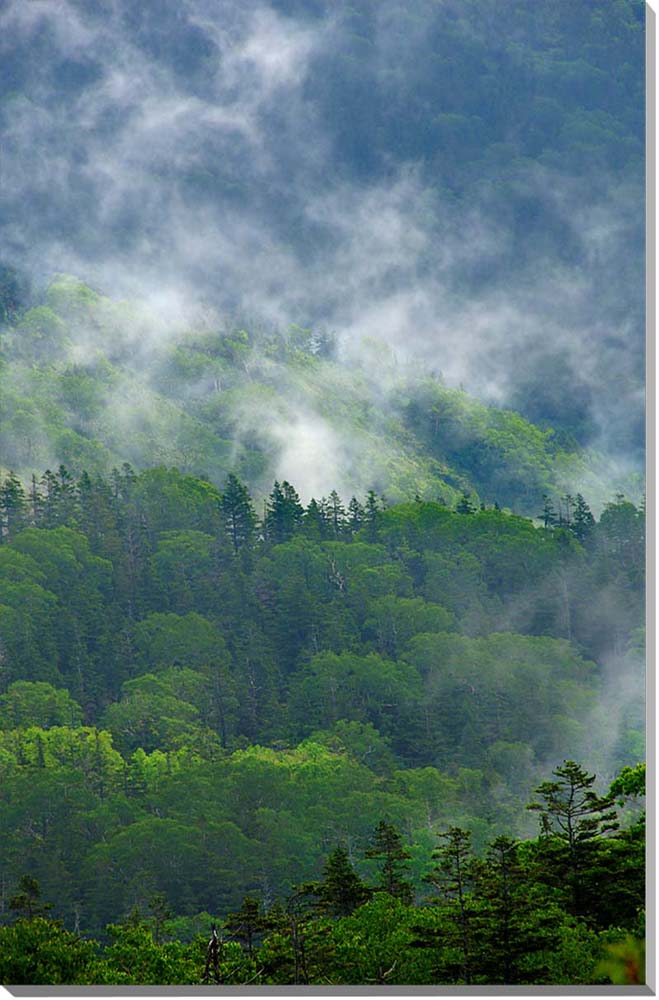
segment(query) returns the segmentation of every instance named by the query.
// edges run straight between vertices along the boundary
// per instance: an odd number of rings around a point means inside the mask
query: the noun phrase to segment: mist
[[[466,162],[461,178],[440,145],[431,153],[402,138],[399,149],[375,138],[371,124],[341,116],[330,83],[354,110],[369,93],[375,122],[385,106],[394,114],[401,93],[431,88],[425,61],[457,10],[420,4],[417,21],[401,35],[400,11],[390,2],[364,12],[371,36],[355,35],[345,6],[211,2],[199,0],[134,9],[129,3],[9,2],[0,16],[5,82],[1,228],[5,259],[26,272],[39,289],[58,271],[74,274],[112,298],[140,299],[161,320],[135,335],[142,367],[174,331],[191,324],[203,306],[225,320],[248,314],[256,323],[332,329],[346,365],[365,362],[364,344],[382,341],[402,360],[432,370],[491,404],[517,409],[532,420],[560,422],[565,399],[578,400],[582,443],[635,470],[643,463],[643,206],[641,166],[623,171],[586,159],[581,172],[569,172],[562,163],[517,158],[502,182],[494,162]],[[314,450],[317,428],[301,441],[310,414],[295,416],[288,457]],[[342,469],[331,466],[302,489],[329,491],[342,477]],[[507,188],[529,205],[524,228],[505,208]],[[488,11],[488,44],[499,59],[506,31]],[[468,18],[460,29],[471,45],[483,44],[482,19]],[[435,91],[429,119],[442,107],[442,91]],[[520,28],[533,36],[532,18]]]

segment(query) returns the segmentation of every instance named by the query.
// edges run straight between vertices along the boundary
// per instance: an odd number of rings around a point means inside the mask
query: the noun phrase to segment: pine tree
[[[256,515],[250,495],[247,489],[233,473],[228,476],[220,502],[220,506],[224,528],[231,541],[234,550],[236,554],[244,547],[249,547],[253,540],[256,521]]]
[[[507,984],[536,982],[544,971],[544,955],[555,949],[559,935],[556,910],[538,891],[538,887],[533,885],[531,870],[520,857],[520,844],[502,834],[489,844],[484,861],[479,868],[477,883],[477,894],[481,909],[477,918],[478,968],[487,978],[487,982]]]
[[[14,473],[10,471],[0,490],[0,542],[5,539],[10,539],[26,525],[27,500],[22,483]]]
[[[350,501],[348,507],[348,512],[347,527],[351,535],[354,535],[362,526],[364,522],[364,506],[353,496]]]
[[[410,856],[403,846],[402,838],[393,825],[381,820],[374,832],[371,845],[365,852],[365,857],[382,859],[382,864],[378,889],[384,891],[397,898],[407,905],[412,904],[414,892],[411,883],[404,878]]]
[[[304,511],[297,493],[293,487],[286,481],[280,483],[276,480],[266,506],[265,517],[265,529],[267,538],[276,544],[289,540],[295,533],[303,521]]]
[[[587,773],[577,762],[568,760],[552,772],[558,780],[544,782],[534,790],[543,801],[530,803],[526,808],[539,813],[541,831],[544,841],[541,845],[545,860],[550,867],[549,880],[562,879],[569,890],[572,913],[577,916],[582,914],[582,891],[585,873],[593,858],[593,841],[618,828],[617,817],[614,807],[615,799],[613,795],[598,796],[592,789],[596,775]]]
[[[43,517],[44,503],[44,499],[35,475],[32,474],[28,502],[28,516],[30,523],[34,526],[40,526]]]
[[[559,525],[568,529],[569,530],[572,524],[572,511],[574,503],[574,497],[569,494],[567,494],[560,498],[559,509]],[[565,504],[565,516],[562,512],[562,504]]]
[[[463,492],[461,498],[456,505],[455,511],[460,514],[474,514],[477,510],[470,500],[470,496],[468,492]]]
[[[9,901],[9,908],[23,917],[31,920],[36,917],[45,916],[52,907],[52,904],[41,902],[41,889],[36,879],[27,875],[22,875],[19,880],[18,891]]]
[[[571,530],[575,537],[582,543],[588,538],[595,524],[595,520],[591,511],[588,505],[581,494],[577,494],[575,501]]]
[[[471,833],[458,827],[451,827],[447,832],[440,834],[439,839],[445,843],[433,852],[432,856],[436,863],[435,867],[424,879],[436,887],[443,897],[445,902],[454,904],[457,921],[455,938],[461,957],[461,974],[466,984],[471,983],[472,975],[470,917],[471,913],[470,898],[475,881],[476,868],[471,847]]]
[[[266,922],[261,910],[261,903],[253,897],[247,896],[243,899],[240,909],[229,913],[226,919],[226,926],[236,940],[242,943],[246,948],[250,958],[254,958],[254,945],[256,938],[266,927]]]
[[[305,533],[310,537],[316,540],[322,540],[330,537],[331,532],[329,520],[328,503],[324,497],[319,502],[313,497],[307,507],[304,513],[304,519]]]
[[[550,497],[543,493],[543,511],[539,516],[542,521],[545,528],[553,528],[558,522],[558,518]]]
[[[313,893],[318,896],[320,908],[331,915],[339,917],[348,915],[359,906],[368,900],[371,893],[354,868],[350,861],[348,853],[344,848],[337,846],[329,856],[323,869],[324,880],[316,885]]]
[[[335,540],[339,540],[342,537],[345,525],[345,511],[340,498],[335,489],[330,493],[329,500],[328,510],[332,535]]]
[[[364,506],[363,521],[367,530],[367,540],[370,542],[376,542],[378,537],[379,513],[380,507],[377,496],[373,490],[369,490],[367,494],[366,501]]]

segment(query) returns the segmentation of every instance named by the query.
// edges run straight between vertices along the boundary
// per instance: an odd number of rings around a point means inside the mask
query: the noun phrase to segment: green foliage
[[[114,958],[98,958],[97,981],[200,981],[208,933],[198,914],[216,914],[222,929],[220,975],[223,983],[349,982],[353,975],[379,983],[587,980],[601,951],[600,935],[615,926],[636,935],[643,895],[644,819],[632,802],[642,773],[624,771],[610,794],[627,799],[625,829],[605,831],[607,810],[576,816],[580,839],[573,852],[559,829],[532,841],[522,805],[541,779],[540,762],[592,745],[588,726],[602,683],[600,635],[584,612],[603,590],[626,611],[616,626],[631,663],[637,663],[642,612],[628,544],[636,545],[640,514],[628,517],[624,500],[580,543],[565,526],[542,527],[497,509],[460,514],[439,503],[420,501],[386,506],[373,495],[347,506],[338,496],[303,509],[292,486],[282,498],[294,513],[280,542],[263,530],[243,483],[233,484],[249,530],[235,544],[221,492],[208,483],[163,468],[137,474],[127,465],[108,476],[75,476],[64,466],[28,484],[6,477],[0,568],[3,688],[0,698],[0,821],[5,832],[6,885],[29,871],[68,928],[84,923],[99,938],[137,905],[148,918],[147,930],[121,932]],[[418,907],[440,858],[431,856],[438,833],[458,826],[472,835],[462,905],[448,882]],[[615,751],[621,767],[631,764],[638,719],[631,715]],[[377,923],[399,899],[412,914],[391,928]],[[562,785],[542,800],[550,825],[558,820]],[[204,936],[185,951],[166,939],[176,930],[190,942],[200,928]],[[281,919],[269,914],[276,898],[291,900]],[[465,966],[464,917],[469,929]]]
[[[97,981],[96,947],[94,942],[81,940],[78,936],[64,929],[59,922],[37,916],[30,919],[21,919],[11,926],[0,927],[0,981],[9,985],[41,984],[52,985],[93,984]]]
[[[105,951],[105,978],[98,981],[109,983],[128,983],[134,985],[157,985],[161,984],[182,985],[196,983],[200,977],[200,959],[199,948],[176,941],[159,943],[155,941],[150,927],[138,918],[121,925],[110,925],[108,929],[113,942]]]
[[[55,689],[49,684],[42,682],[17,681],[9,686],[6,694],[0,696],[0,729],[16,729],[20,727],[35,726],[46,728],[50,726],[68,726],[75,727],[82,722],[82,710],[66,689]]]
[[[401,836],[393,825],[385,820],[381,820],[373,833],[370,845],[365,853],[366,857],[380,860],[381,864],[378,882],[378,888],[406,904],[411,904],[413,897],[413,888],[410,882],[404,877],[407,869],[407,862],[410,855],[403,845]]]

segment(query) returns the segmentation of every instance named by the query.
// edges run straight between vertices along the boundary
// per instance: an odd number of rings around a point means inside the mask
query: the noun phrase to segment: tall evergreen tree
[[[324,881],[315,884],[313,891],[318,898],[321,910],[333,916],[347,916],[370,898],[371,893],[354,868],[345,849],[338,845],[329,856],[323,868]]]
[[[381,859],[382,863],[378,888],[401,900],[404,904],[411,904],[414,895],[411,883],[404,877],[407,871],[410,855],[403,845],[402,838],[393,825],[381,819],[373,834],[371,845],[365,852],[365,857]]]
[[[236,940],[240,941],[245,947],[250,958],[254,958],[255,945],[258,935],[264,931],[266,923],[259,900],[247,895],[243,900],[239,910],[230,912],[226,919],[226,926]]]
[[[539,516],[542,521],[545,528],[550,528],[555,526],[558,522],[558,517],[550,497],[543,493],[543,511]]]
[[[335,540],[339,540],[343,534],[345,526],[345,511],[341,499],[334,489],[330,494],[329,499],[328,510],[332,536]]]
[[[353,496],[350,501],[348,507],[348,513],[347,526],[351,535],[357,532],[361,527],[364,522],[364,506]]]
[[[457,827],[453,827],[439,836],[443,844],[433,852],[432,856],[436,863],[434,869],[424,878],[438,889],[446,903],[453,903],[457,919],[456,924],[455,943],[460,954],[460,971],[462,979],[469,985],[472,981],[471,935],[470,920],[472,913],[471,897],[476,878],[476,868],[472,852],[470,832]],[[447,923],[447,929],[449,933],[450,919]]]
[[[244,547],[248,547],[252,544],[256,522],[256,515],[250,495],[246,487],[232,472],[228,477],[221,498],[220,505],[224,527],[236,554]]]
[[[455,509],[458,514],[472,514],[476,512],[476,508],[471,501],[469,493],[463,492],[461,497],[457,504]]]
[[[370,542],[376,542],[378,537],[378,530],[380,505],[376,494],[373,490],[369,490],[366,497],[363,515],[363,522],[367,530],[367,540]]]
[[[576,495],[571,528],[573,535],[583,544],[590,535],[595,523],[594,517],[588,505],[580,493]]]
[[[291,484],[283,480],[281,484],[276,480],[266,506],[265,521],[266,537],[274,543],[279,543],[289,540],[296,532],[303,520],[304,511],[297,493]]]
[[[574,761],[568,760],[552,772],[557,780],[544,782],[534,790],[542,801],[530,803],[526,808],[538,812],[542,836],[541,853],[549,868],[549,881],[562,880],[569,890],[571,911],[576,916],[582,915],[584,907],[583,888],[586,872],[593,862],[593,845],[595,840],[618,828],[614,795],[599,796],[592,789],[596,775],[590,774]]]
[[[10,539],[26,525],[27,499],[24,488],[20,480],[11,470],[0,488],[0,542],[6,539]]]

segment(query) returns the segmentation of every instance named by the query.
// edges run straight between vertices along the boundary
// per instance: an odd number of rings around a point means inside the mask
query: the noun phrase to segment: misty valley
[[[644,133],[644,5],[639,0],[509,1],[277,0],[245,5],[229,0],[10,3],[0,13],[3,161],[0,224],[0,982],[12,985],[317,987],[645,984],[645,824]]]
[[[209,973],[218,982],[589,982],[612,948],[640,936],[643,876],[643,737],[644,506],[617,495],[595,516],[584,496],[556,493],[556,483],[577,471],[599,484],[593,459],[512,413],[486,407],[435,378],[396,372],[380,410],[357,393],[367,375],[330,357],[331,341],[296,328],[277,336],[207,331],[170,346],[134,404],[148,402],[153,422],[125,439],[125,454],[142,462],[157,432],[164,448],[184,447],[173,429],[188,426],[191,462],[210,437],[209,406],[217,435],[201,458],[229,471],[220,486],[173,466],[136,470],[122,458],[107,387],[137,378],[118,350],[62,365],[68,330],[95,329],[94,343],[116,307],[74,279],[57,279],[41,304],[17,315],[3,340],[11,387],[25,394],[3,420],[8,447],[23,440],[15,422],[22,418],[36,459],[63,447],[68,462],[40,475],[9,472],[0,485],[3,675],[0,705],[4,849],[4,981],[200,982],[210,925],[223,927],[221,948]],[[414,488],[414,499],[395,502],[373,491],[343,499],[336,490],[305,502],[285,479],[260,492],[274,457],[255,432],[229,446],[217,432],[223,407],[233,421],[248,397],[267,400],[273,416],[287,404],[282,382],[310,395],[322,379],[335,429],[353,420],[352,444],[394,497]],[[544,787],[541,834],[527,806]],[[565,837],[565,816],[575,799],[575,841]],[[459,928],[469,919],[468,948]]]

